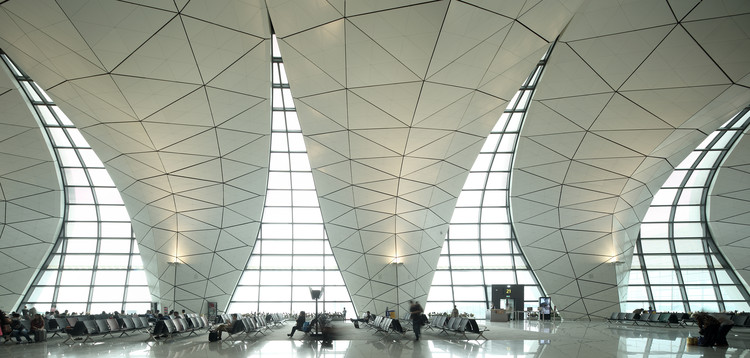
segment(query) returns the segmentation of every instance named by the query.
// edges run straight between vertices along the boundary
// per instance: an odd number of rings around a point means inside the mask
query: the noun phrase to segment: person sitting
[[[301,311],[297,319],[296,320],[296,325],[292,327],[291,333],[287,335],[290,337],[294,337],[293,336],[297,329],[298,330],[302,330],[304,324],[306,320],[306,316],[305,311]]]
[[[11,333],[12,331],[10,323],[11,323],[11,319],[6,315],[4,311],[0,310],[0,327],[2,335],[4,338],[5,342],[9,341],[11,338]]]
[[[236,323],[238,319],[238,315],[235,313],[231,315],[231,321],[227,323],[219,325],[216,329],[217,334],[218,333],[220,338],[221,338],[222,332],[232,332],[233,327],[235,323]],[[174,313],[177,314],[177,312]]]
[[[11,336],[16,338],[17,342],[15,343],[20,344],[21,342],[21,336],[25,337],[28,343],[31,343],[32,341],[29,335],[28,330],[24,327],[20,321],[20,314],[14,313],[10,324],[11,328]]]
[[[35,314],[30,322],[31,332],[36,337],[34,338],[35,342],[46,341],[46,332],[44,320],[40,314]]]
[[[705,313],[698,312],[692,315],[700,329],[699,333],[703,338],[700,345],[709,347],[713,346],[716,342],[717,337],[720,326],[720,322],[712,316]]]
[[[718,347],[727,347],[728,345],[727,338],[726,340],[727,335],[734,325],[734,321],[726,314],[714,314],[713,316],[719,321],[720,325],[716,335],[715,344]]]

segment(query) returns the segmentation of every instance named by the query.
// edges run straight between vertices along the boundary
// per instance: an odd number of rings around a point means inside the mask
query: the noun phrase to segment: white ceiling
[[[23,294],[55,243],[62,220],[62,187],[56,163],[46,143],[40,125],[32,115],[29,107],[4,63],[0,63],[0,156],[0,262],[0,310],[9,311],[21,300]]]
[[[505,106],[551,42],[563,32],[540,84],[522,134],[513,178],[513,213],[520,244],[557,307],[573,318],[608,315],[618,304],[616,272],[606,261],[616,255],[627,256],[650,197],[669,170],[727,114],[749,101],[747,3],[743,1],[585,1],[536,0],[523,2],[467,1],[264,1],[260,0],[122,1],[111,0],[46,2],[9,1],[0,5],[0,46],[49,92],[85,135],[107,166],[130,211],[144,262],[152,277],[151,287],[165,305],[199,312],[207,299],[225,307],[248,259],[256,236],[265,194],[269,149],[270,17],[277,35],[303,130],[329,239],[356,309],[379,312],[414,298],[425,300],[454,203],[480,147]],[[166,264],[176,253],[183,265]],[[405,264],[389,264],[397,253]]]
[[[719,14],[714,11],[719,4],[714,1],[684,8],[687,2],[621,1],[588,1],[576,14],[553,51],[530,107],[515,160],[512,187],[512,209],[519,241],[545,289],[568,318],[605,317],[620,308],[617,286],[627,272],[640,221],[648,207],[652,195],[661,185],[676,164],[713,130],[750,101],[750,91],[742,86],[750,69],[750,39],[746,30],[748,5],[744,2],[723,2],[727,9]],[[607,261],[621,261],[625,265],[613,265]]]

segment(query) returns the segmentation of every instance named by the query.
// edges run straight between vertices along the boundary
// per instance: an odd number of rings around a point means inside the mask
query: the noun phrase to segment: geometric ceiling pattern
[[[563,33],[537,90],[522,132],[512,178],[512,210],[519,241],[542,285],[568,318],[607,317],[610,312],[619,310],[618,284],[624,286],[640,224],[654,194],[679,162],[711,132],[750,101],[750,69],[749,2],[637,1],[625,3],[607,0],[588,2],[580,8]]]
[[[501,3],[482,1],[434,1],[416,4],[408,1],[313,1],[304,3],[268,2],[268,8],[284,59],[306,143],[329,241],[357,311],[383,312],[386,308],[400,307],[402,313],[412,298],[425,302],[456,200],[485,139],[509,100],[551,42],[568,21],[578,4],[544,1]]]
[[[715,242],[732,267],[744,282],[745,286],[750,282],[750,231],[747,226],[750,221],[750,188],[747,184],[750,180],[750,158],[747,154],[750,150],[750,142],[746,129],[731,151],[727,154],[716,175],[708,197],[707,221]]]
[[[152,299],[128,213],[118,191],[101,161],[77,129],[52,101],[50,97],[29,78],[0,50],[0,56],[12,71],[15,78],[24,90],[31,108],[35,110],[45,130],[46,140],[54,149],[60,167],[57,173],[62,176],[65,190],[65,202],[63,226],[53,251],[34,279],[21,304],[31,307],[55,307],[72,312],[109,312],[125,310],[131,312],[144,312],[150,308]]]
[[[166,307],[200,312],[205,306],[204,301],[218,301],[220,309],[225,307],[246,263],[257,234],[267,178],[270,104],[269,28],[263,4],[232,2],[219,4],[207,1],[134,3],[115,1],[45,2],[4,2],[0,8],[1,46],[52,96],[64,112],[72,119],[104,163],[120,191],[131,218],[145,269],[156,282],[149,282],[151,292]]]
[[[505,106],[552,40],[560,36],[521,131],[511,185],[512,214],[519,243],[541,284],[568,318],[602,317],[617,309],[618,287],[629,268],[629,256],[650,199],[676,165],[720,122],[750,101],[748,1],[559,1],[498,2],[479,0],[429,2],[349,0],[293,2],[252,0],[44,1],[7,1],[0,3],[0,46],[48,93],[75,124],[103,162],[121,193],[132,220],[145,270],[156,279],[149,287],[165,306],[201,312],[207,299],[225,307],[248,261],[260,224],[268,175],[270,136],[270,55],[271,21],[284,59],[332,251],[357,310],[379,312],[416,298],[424,302],[458,195],[483,143]],[[390,264],[397,255],[404,265]],[[613,258],[624,265],[605,264]]]
[[[40,266],[48,255],[57,239],[62,222],[63,213],[62,196],[62,185],[55,158],[44,139],[38,120],[33,116],[26,101],[26,95],[12,77],[12,73],[1,59],[0,61],[0,153],[0,259],[3,263],[0,267],[0,308],[9,309],[16,306]]]

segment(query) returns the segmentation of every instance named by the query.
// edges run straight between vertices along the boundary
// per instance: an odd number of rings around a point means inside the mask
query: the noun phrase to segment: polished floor
[[[163,342],[144,342],[147,336],[143,334],[128,337],[99,339],[93,343],[66,345],[60,337],[41,343],[21,344],[7,343],[0,345],[0,357],[156,357],[160,358],[224,357],[343,357],[352,358],[375,357],[478,357],[543,357],[547,358],[572,357],[750,357],[750,328],[734,329],[728,336],[729,348],[707,348],[686,345],[686,337],[697,334],[697,328],[672,328],[611,325],[601,322],[522,322],[489,323],[488,341],[462,340],[433,331],[424,332],[421,340],[415,342],[412,335],[383,337],[365,329],[356,329],[349,324],[337,323],[337,338],[330,347],[305,339],[299,333],[292,340],[286,336],[291,326],[276,329],[265,336],[253,337],[246,339],[208,343],[206,334],[189,337],[180,337]]]

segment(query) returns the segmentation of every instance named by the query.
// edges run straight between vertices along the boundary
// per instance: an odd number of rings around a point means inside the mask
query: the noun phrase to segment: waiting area
[[[218,354],[224,357],[272,356],[277,357],[424,357],[520,357],[697,357],[745,357],[750,355],[750,329],[739,327],[731,331],[728,338],[729,347],[702,347],[687,345],[688,337],[697,335],[697,326],[678,329],[659,326],[614,325],[606,322],[548,321],[529,321],[493,322],[477,320],[478,326],[482,327],[484,340],[434,328],[442,317],[450,323],[451,317],[442,316],[431,317],[428,323],[434,329],[423,327],[421,341],[415,341],[408,321],[398,320],[404,332],[383,332],[372,326],[378,324],[373,320],[357,329],[352,321],[330,321],[334,341],[324,344],[310,335],[297,333],[293,338],[286,336],[295,321],[278,316],[279,320],[268,324],[261,334],[223,334],[221,341],[209,342],[207,330],[193,329],[194,334],[174,332],[169,339],[151,339],[150,333],[133,330],[125,334],[98,335],[87,341],[83,339],[68,341],[67,335],[49,336],[46,342],[35,344],[0,344],[0,353],[4,357],[34,357],[49,356],[101,357],[115,353],[126,356],[171,357],[204,357]],[[383,316],[380,320],[381,330],[385,321]]]

